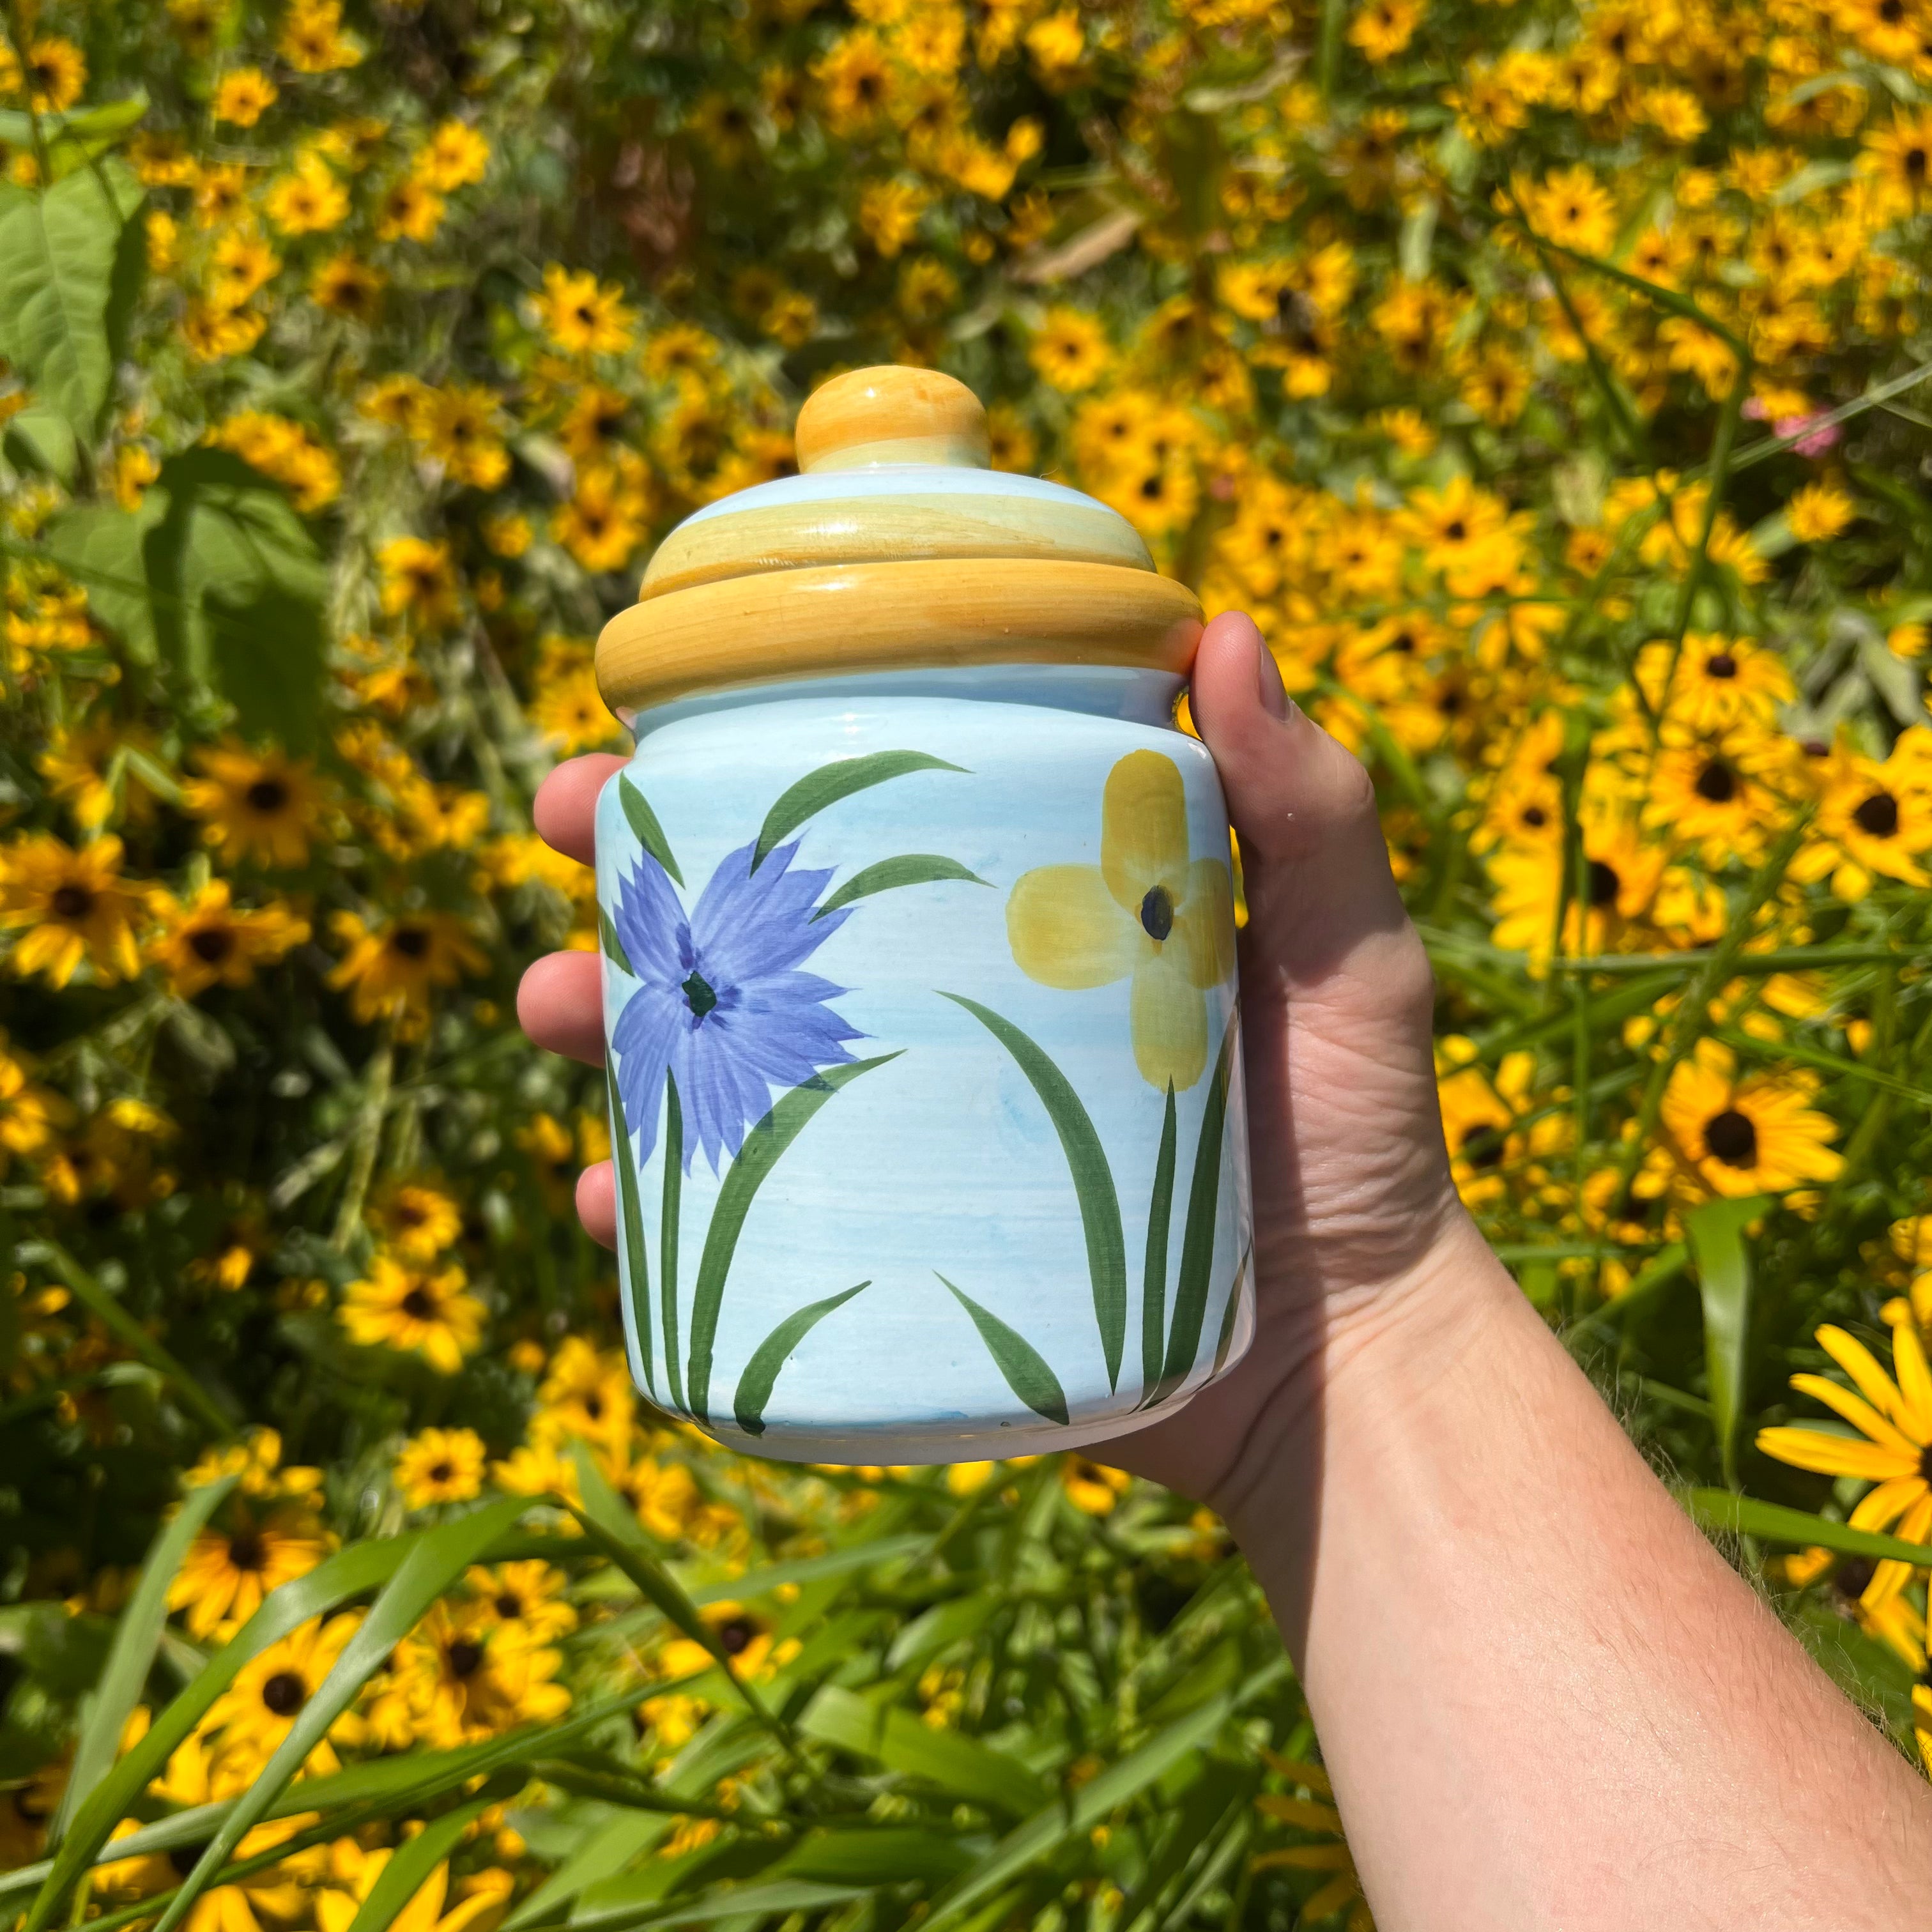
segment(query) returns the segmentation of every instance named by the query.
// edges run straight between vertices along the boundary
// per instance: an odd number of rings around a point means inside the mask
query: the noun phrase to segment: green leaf
[[[58,180],[110,150],[145,117],[149,103],[146,92],[140,89],[122,100],[92,106],[68,114],[40,114],[38,118],[40,136],[47,156],[50,176]],[[16,148],[31,151],[34,140],[35,118],[21,110],[0,111],[0,142]]]
[[[764,1432],[764,1413],[778,1376],[788,1358],[818,1322],[872,1285],[868,1280],[799,1309],[779,1322],[754,1352],[739,1379],[734,1394],[734,1411],[740,1428],[755,1438]]]
[[[8,187],[0,190],[0,351],[25,375],[40,400],[63,416],[82,445],[92,445],[112,392],[115,360],[110,312],[116,299],[117,266],[122,231],[143,198],[143,189],[125,164],[112,160],[100,168],[71,172],[39,193]]]
[[[1718,1199],[1706,1202],[1685,1216],[1686,1232],[1696,1267],[1703,1311],[1707,1382],[1725,1481],[1733,1487],[1736,1482],[1736,1438],[1743,1402],[1751,1276],[1743,1237],[1746,1226],[1777,1204],[1769,1196],[1755,1196],[1744,1199]]]
[[[1029,1408],[1048,1420],[1065,1426],[1070,1420],[1064,1389],[1052,1367],[1023,1336],[940,1274],[938,1277],[968,1312],[982,1340],[1013,1394]]]
[[[660,823],[647,801],[627,772],[619,776],[619,799],[626,820],[646,851],[652,856],[674,881],[681,887],[685,884]]]
[[[656,1397],[649,1265],[644,1243],[640,1191],[632,1142],[632,1130],[626,1117],[612,1061],[607,1058],[606,1072],[610,1120],[613,1128],[612,1153],[616,1175],[622,1233],[633,1315],[647,1390],[654,1402]],[[608,924],[600,908],[600,920]]]
[[[1778,1543],[1817,1546],[1838,1553],[1879,1560],[1893,1560],[1922,1568],[1932,1565],[1932,1546],[1907,1542],[1892,1536],[1862,1530],[1806,1512],[1748,1498],[1728,1490],[1702,1487],[1681,1490],[1680,1498],[1693,1516],[1706,1527]]]
[[[1210,1288],[1227,1099],[1236,1028],[1231,1022],[1224,1036],[1204,1111],[1198,1138],[1178,1271],[1174,1317],[1157,1401],[1180,1386],[1195,1366]]]
[[[1178,1136],[1176,1096],[1171,1081],[1167,1089],[1162,1135],[1150,1197],[1144,1263],[1142,1320],[1142,1406],[1154,1399],[1164,1365],[1166,1333],[1166,1289]]]
[[[608,913],[600,905],[598,910],[598,916],[600,943],[605,956],[629,977],[634,978],[638,976]]]
[[[290,1731],[217,1832],[158,1921],[154,1932],[175,1932],[237,1846],[298,1770],[370,1676],[379,1670],[439,1596],[531,1506],[526,1498],[514,1497],[500,1500],[424,1534],[409,1551],[324,1679],[296,1717]]]
[[[845,1827],[813,1832],[772,1868],[774,1875],[866,1887],[909,1882],[936,1882],[953,1877],[971,1864],[974,1855],[956,1838],[914,1827]]]
[[[526,1926],[544,1923],[559,1916],[559,1910],[590,1888],[614,1877],[670,1835],[674,1824],[670,1816],[640,1816],[634,1813],[622,1813],[609,1820],[558,1865],[505,1922],[500,1932],[520,1932]]]
[[[660,1261],[662,1338],[668,1382],[673,1408],[686,1412],[679,1328],[678,1282],[680,1265],[683,1130],[681,1099],[674,1076],[667,1069],[665,1077],[665,1115],[660,1224]]]
[[[743,1224],[759,1188],[787,1149],[832,1095],[856,1078],[898,1057],[895,1052],[825,1070],[782,1095],[761,1120],[748,1132],[718,1193],[700,1263],[694,1294],[687,1383],[688,1411],[701,1423],[709,1423],[710,1384],[716,1336],[728,1273]]]
[[[392,1852],[351,1922],[347,1932],[386,1932],[429,1880],[437,1865],[460,1844],[470,1826],[481,1813],[509,1793],[487,1787],[482,1793],[436,1818]]]
[[[50,519],[44,534],[48,550],[62,569],[86,590],[91,613],[120,638],[131,659],[146,665],[157,662],[158,646],[145,554],[146,537],[166,512],[166,496],[151,490],[137,511],[128,512],[112,505],[88,504],[70,506]]]
[[[1012,1055],[1038,1094],[1058,1136],[1075,1186],[1085,1237],[1094,1310],[1112,1388],[1117,1387],[1124,1342],[1126,1302],[1124,1240],[1118,1196],[1106,1154],[1087,1111],[1066,1076],[1037,1044],[1006,1018],[964,995],[941,993],[978,1018]]]
[[[8,460],[23,472],[50,477],[70,489],[78,480],[80,449],[74,430],[64,417],[49,408],[28,406],[8,421],[0,445]]]
[[[69,1889],[152,1780],[162,1774],[169,1757],[248,1661],[308,1621],[388,1582],[422,1539],[413,1535],[353,1543],[307,1574],[272,1591],[245,1625],[155,1717],[146,1736],[108,1771],[79,1808],[20,1932],[40,1932],[63,1901]]]
[[[763,824],[754,850],[750,870],[754,872],[783,839],[814,815],[846,797],[899,777],[922,770],[964,771],[964,768],[928,754],[909,751],[889,751],[836,760],[814,770],[787,790],[772,806]]]
[[[233,1474],[190,1490],[152,1544],[135,1589],[122,1614],[105,1670],[86,1706],[68,1779],[48,1840],[56,1846],[82,1803],[113,1763],[126,1721],[141,1696],[166,1622],[168,1592],[194,1539],[239,1479]]]
[[[860,898],[888,890],[921,884],[955,881],[988,886],[991,884],[956,861],[934,854],[909,854],[880,861],[861,869],[831,893],[812,916],[814,922]]]
[[[575,1932],[629,1932],[629,1928],[651,1925],[711,1923],[721,1919],[742,1919],[748,1924],[760,1918],[815,1911],[866,1895],[864,1888],[821,1885],[801,1880],[721,1888],[698,1898],[680,1898],[667,1905],[647,1874],[634,1880],[613,1880],[586,1892],[568,1922]],[[646,1894],[636,1903],[626,1895],[627,1888]]]
[[[1023,1817],[1053,1802],[1053,1795],[1030,1770],[1016,1759],[953,1730],[935,1730],[910,1712],[829,1684],[820,1689],[797,1722],[803,1734],[928,1783],[953,1796],[1010,1816]]]

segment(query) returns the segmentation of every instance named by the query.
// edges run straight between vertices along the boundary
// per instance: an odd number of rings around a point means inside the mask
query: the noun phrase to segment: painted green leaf
[[[607,1058],[606,1070],[613,1158],[616,1176],[622,1235],[632,1310],[647,1390],[653,1401],[656,1400],[650,1272],[643,1230],[641,1203],[630,1126],[626,1115],[614,1071]]]
[[[1703,1312],[1707,1381],[1724,1475],[1728,1485],[1736,1484],[1736,1440],[1743,1400],[1750,1289],[1750,1269],[1743,1237],[1747,1226],[1776,1204],[1768,1196],[1715,1200],[1706,1202],[1685,1216],[1685,1227],[1695,1264]]]
[[[681,888],[684,883],[660,823],[650,805],[628,773],[620,775],[618,781],[620,802],[627,821],[645,849]]]
[[[987,886],[990,884],[956,861],[934,854],[909,854],[880,861],[862,869],[833,891],[812,916],[814,922],[864,897],[901,887],[928,883],[957,881]]]
[[[1156,1399],[1160,1400],[1180,1385],[1192,1370],[1198,1349],[1210,1286],[1228,1094],[1236,1029],[1232,1023],[1225,1034],[1204,1108],[1193,1167],[1178,1276],[1174,1309],[1163,1372]]]
[[[234,1474],[189,1491],[174,1516],[154,1538],[136,1586],[118,1621],[112,1646],[101,1677],[84,1705],[80,1734],[49,1842],[57,1846],[81,1804],[114,1762],[126,1720],[140,1699],[167,1618],[167,1593],[195,1536],[240,1478]]]
[[[144,193],[132,171],[118,160],[68,174],[40,193],[10,185],[0,188],[0,352],[26,376],[40,400],[64,418],[82,444],[91,446],[112,392],[117,331],[124,325],[128,269],[121,261],[122,236]]]
[[[1064,1389],[1052,1367],[1023,1336],[940,1274],[938,1276],[970,1315],[984,1343],[1013,1394],[1028,1407],[1048,1420],[1065,1426],[1070,1420]]]
[[[415,1542],[322,1682],[296,1715],[286,1736],[222,1823],[162,1913],[154,1932],[172,1932],[184,1921],[241,1840],[290,1780],[361,1689],[436,1598],[530,1507],[527,1498],[514,1497],[500,1500],[427,1532]]]
[[[662,1339],[668,1387],[674,1408],[686,1412],[680,1336],[678,1289],[683,1144],[683,1126],[681,1101],[675,1078],[666,1070],[666,1112],[660,1228],[660,1286]]]
[[[1144,1264],[1141,1338],[1143,1382],[1142,1406],[1152,1400],[1164,1366],[1166,1334],[1166,1288],[1178,1138],[1176,1096],[1171,1081],[1167,1089],[1162,1135],[1150,1196]]]
[[[1234,1335],[1251,1250],[1244,1250],[1235,1271],[1224,1310],[1210,1377],[1219,1375],[1227,1360]]]
[[[606,956],[629,977],[634,978],[638,976],[608,913],[600,905],[598,914],[600,944]]]
[[[819,767],[789,788],[772,806],[760,831],[750,869],[754,872],[775,848],[811,818],[836,802],[860,791],[915,772],[932,770],[962,772],[965,769],[929,754],[910,751],[888,751],[836,761]]]
[[[740,1378],[734,1395],[734,1411],[740,1427],[754,1437],[764,1434],[764,1413],[778,1375],[788,1358],[817,1323],[871,1285],[868,1280],[800,1308],[780,1322],[755,1350]]]
[[[971,1013],[1007,1048],[1038,1094],[1059,1137],[1075,1186],[1085,1237],[1094,1310],[1111,1388],[1117,1387],[1124,1342],[1126,1306],[1124,1238],[1116,1189],[1105,1151],[1086,1109],[1065,1076],[1036,1042],[1002,1016],[962,994],[941,994]]]
[[[709,1393],[716,1336],[728,1273],[744,1222],[759,1189],[783,1154],[832,1095],[861,1076],[899,1057],[896,1052],[827,1069],[781,1096],[763,1119],[747,1132],[719,1190],[702,1252],[694,1294],[687,1382],[688,1411],[701,1422],[709,1421]]]
[[[820,1689],[798,1721],[801,1732],[848,1752],[875,1760],[890,1769],[920,1779],[955,1796],[1011,1816],[1024,1816],[1052,1800],[1052,1793],[1028,1768],[1008,1754],[956,1730],[937,1730],[908,1709],[878,1702],[832,1684]]]

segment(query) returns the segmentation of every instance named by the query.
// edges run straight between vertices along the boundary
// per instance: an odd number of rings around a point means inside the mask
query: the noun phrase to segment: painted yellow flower
[[[1102,796],[1100,865],[1054,865],[1030,871],[1016,883],[1006,906],[1009,940],[1016,962],[1031,980],[1064,990],[1090,990],[1131,976],[1130,1024],[1136,1064],[1150,1085],[1184,1091],[1201,1078],[1207,1064],[1209,1031],[1205,993],[1227,980],[1234,966],[1234,928],[1230,868],[1222,857],[1190,858],[1184,779],[1173,760],[1148,749],[1123,758],[1109,773]]]

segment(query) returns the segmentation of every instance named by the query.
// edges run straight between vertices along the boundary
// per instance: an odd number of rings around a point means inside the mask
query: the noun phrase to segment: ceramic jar
[[[1181,1408],[1242,1354],[1252,1328],[1246,1142],[1236,1030],[1234,927],[1228,821],[1213,762],[1173,713],[1200,630],[1199,608],[1112,509],[1065,487],[989,469],[983,412],[963,386],[928,371],[881,368],[836,378],[809,399],[796,426],[801,475],[742,490],[693,514],[655,553],[638,604],[609,622],[597,647],[601,688],[636,737],[635,755],[599,800],[596,850],[623,1301],[633,1371],[649,1399],[732,1446],[788,1460],[882,1465],[988,1458],[1087,1445]]]

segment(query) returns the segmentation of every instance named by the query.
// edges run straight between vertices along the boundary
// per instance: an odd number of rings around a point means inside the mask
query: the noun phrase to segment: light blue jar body
[[[646,1395],[730,1446],[790,1460],[880,1464],[976,1460],[1084,1446],[1172,1412],[1240,1358],[1252,1332],[1250,1193],[1232,946],[1202,937],[1228,850],[1224,802],[1209,755],[1170,722],[1178,680],[1152,672],[1019,666],[770,686],[645,714],[633,760],[599,800],[597,842],[606,1024],[610,1042],[623,1306],[632,1369]],[[1191,869],[1143,890],[1136,866],[1179,838]],[[1121,771],[1179,816],[1126,824]]]

